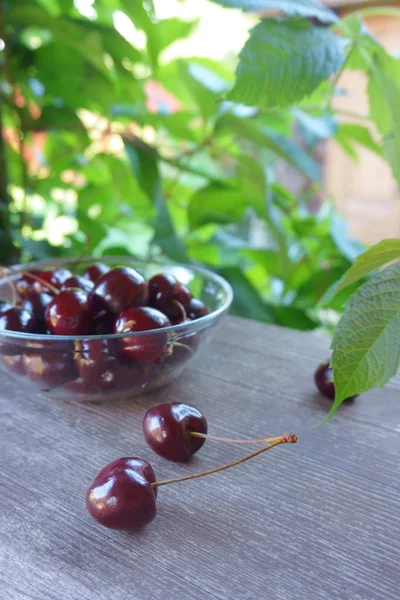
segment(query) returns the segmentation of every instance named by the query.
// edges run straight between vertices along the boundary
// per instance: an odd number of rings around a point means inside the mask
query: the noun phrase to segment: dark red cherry
[[[24,355],[23,360],[24,369],[27,376],[33,381],[39,384],[46,390],[62,385],[67,382],[76,377],[76,369],[74,363],[72,354],[67,354],[59,352],[43,352],[39,354],[28,354]]]
[[[93,340],[84,340],[80,345],[79,351],[75,353],[76,361],[79,375],[82,381],[88,389],[111,389],[118,386],[123,375],[123,367],[120,361],[112,354],[108,340],[99,339]]]
[[[23,361],[23,357],[20,355],[17,355],[13,356],[4,356],[2,357],[4,365],[10,370],[15,373],[20,375],[25,374],[25,371]]]
[[[93,297],[98,310],[103,309],[110,313],[117,314],[129,307],[146,305],[148,297],[148,285],[145,279],[134,269],[127,267],[120,267],[112,270],[104,275],[97,281],[93,291]]]
[[[152,306],[161,295],[165,298],[174,296],[176,292],[178,284],[177,279],[173,275],[166,273],[162,273],[154,276],[149,280],[149,302]]]
[[[95,284],[99,278],[103,275],[110,271],[110,268],[106,265],[102,263],[95,263],[95,264],[88,266],[85,271],[83,277],[90,280]]]
[[[149,280],[149,301],[150,305],[168,316],[172,324],[177,324],[183,322],[186,318],[186,310],[192,297],[190,290],[184,285],[178,282],[174,276],[170,274],[157,274]]]
[[[46,292],[36,292],[35,290],[31,289],[28,293],[22,305],[23,308],[36,316],[41,325],[45,325],[45,311],[49,303],[53,300],[54,296],[53,294]]]
[[[41,271],[37,276],[43,281],[41,282],[32,278],[32,287],[36,292],[40,293],[42,292],[51,293],[51,289],[44,284],[48,283],[52,286],[60,290],[65,281],[71,277],[72,277],[72,273],[66,269],[61,268],[56,270]]]
[[[92,333],[95,335],[109,335],[113,333],[113,329],[115,320],[115,315],[108,313],[105,311],[100,311],[95,313],[92,323]]]
[[[34,275],[39,276],[40,270],[34,269],[36,270],[31,270],[26,273],[23,273],[16,282],[15,285],[17,291],[21,299],[25,298],[32,287],[34,280],[32,277],[29,277],[28,273],[32,273]]]
[[[12,304],[6,300],[0,299],[0,314],[12,308],[13,308]]]
[[[320,393],[324,396],[333,401],[335,398],[335,387],[333,381],[333,372],[330,366],[330,362],[320,364],[315,373],[314,376],[315,383]],[[346,399],[347,401],[352,400],[357,397],[353,396]]]
[[[195,320],[208,314],[208,310],[203,302],[196,298],[192,298],[190,301],[188,306],[186,310],[188,319]]]
[[[204,416],[195,407],[181,403],[166,403],[150,408],[147,412],[143,420],[143,431],[146,441],[155,452],[164,458],[173,461],[185,462],[202,447],[205,441],[203,438],[198,438],[190,435],[190,432],[207,433],[207,422]]]
[[[126,309],[119,314],[114,324],[114,334],[141,332],[165,328],[171,324],[168,318],[162,313],[155,309],[148,307],[136,307]],[[120,340],[122,351],[126,357],[132,360],[154,362],[161,362],[163,356],[166,350],[167,340],[167,334],[153,332],[146,335],[126,337]]]
[[[51,333],[58,335],[75,336],[86,335],[90,333],[92,326],[92,321],[94,314],[94,305],[92,299],[88,293],[83,290],[77,289],[70,289],[61,292],[56,296],[53,299],[47,307],[45,313],[46,324]]]
[[[39,329],[38,321],[32,313],[19,307],[13,307],[0,313],[0,330],[6,330],[24,333],[37,333]]]
[[[79,275],[75,275],[67,279],[62,285],[60,289],[65,290],[71,288],[75,288],[82,289],[88,292],[91,292],[95,286],[91,280]]]
[[[114,461],[105,466],[97,475],[88,489],[86,495],[86,502],[87,510],[98,523],[106,527],[119,530],[133,531],[141,528],[148,524],[155,518],[157,510],[156,505],[156,489],[150,485],[156,480],[152,467],[145,460],[138,458],[122,458]]]

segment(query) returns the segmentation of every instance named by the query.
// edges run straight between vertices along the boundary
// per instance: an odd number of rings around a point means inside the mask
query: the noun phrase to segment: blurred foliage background
[[[322,192],[321,155],[324,140],[335,137],[349,155],[356,156],[354,144],[362,144],[378,154],[380,149],[367,128],[358,124],[341,124],[331,102],[338,90],[334,82],[323,82],[310,97],[289,108],[254,108],[223,99],[234,83],[237,54],[224,46],[224,30],[209,44],[222,50],[217,58],[188,55],[188,46],[176,42],[194,37],[199,21],[175,17],[163,18],[163,10],[149,0],[103,0],[74,2],[70,0],[1,0],[1,154],[0,252],[3,263],[62,256],[130,254],[144,259],[163,255],[174,261],[201,263],[225,276],[236,292],[233,313],[298,329],[331,328],[354,286],[345,289],[319,309],[318,302],[330,286],[342,276],[363,247],[347,236],[346,225]],[[257,20],[246,14],[243,36]],[[226,11],[226,29],[238,12],[219,8]]]

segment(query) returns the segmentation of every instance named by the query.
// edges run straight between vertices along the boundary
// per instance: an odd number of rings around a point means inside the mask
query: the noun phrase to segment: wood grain
[[[315,393],[312,376],[318,362],[327,356],[328,342],[311,335],[229,318],[218,333],[214,342],[174,385],[147,396],[107,405],[77,405],[51,401],[43,396],[19,394],[12,383],[4,377],[0,399],[0,449],[1,463],[0,526],[0,597],[9,600],[178,600],[207,599],[392,600],[398,600],[400,545],[400,434],[399,381],[395,380],[383,390],[370,392],[342,409],[328,424],[312,429],[325,415],[330,405]],[[208,442],[190,465],[176,465],[162,460],[147,448],[141,434],[141,420],[146,407],[169,399],[193,403],[206,413],[210,431],[218,435],[258,437],[295,431],[300,437],[298,446],[282,447],[235,469],[204,479],[160,488],[157,519],[140,534],[126,534],[100,528],[84,511],[84,493],[99,468],[117,456],[135,455],[150,459],[159,479],[210,468],[245,455],[246,449]]]

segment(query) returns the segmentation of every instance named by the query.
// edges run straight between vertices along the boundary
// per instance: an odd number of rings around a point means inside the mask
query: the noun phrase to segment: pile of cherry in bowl
[[[65,268],[23,271],[14,278],[14,302],[0,300],[0,351],[4,365],[10,370],[40,384],[43,391],[62,386],[72,392],[87,394],[110,389],[118,390],[144,386],[159,374],[160,366],[164,369],[172,368],[190,359],[198,344],[199,333],[186,332],[183,338],[172,338],[165,329],[171,325],[188,324],[208,314],[208,310],[202,301],[194,297],[188,288],[169,273],[160,273],[147,280],[136,270],[127,266],[111,268],[104,264],[89,264],[80,276]],[[16,331],[16,336],[8,334]],[[63,338],[53,336],[68,336]]]

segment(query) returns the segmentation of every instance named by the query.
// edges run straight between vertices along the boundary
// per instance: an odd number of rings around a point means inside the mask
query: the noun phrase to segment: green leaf
[[[387,239],[378,243],[366,250],[363,254],[359,255],[353,264],[343,277],[335,286],[335,293],[336,293],[364,277],[388,263],[399,258],[400,258],[400,240],[394,239]]]
[[[307,143],[313,144],[318,140],[322,140],[333,136],[336,132],[338,128],[338,121],[336,116],[331,114],[326,114],[318,116],[313,115],[304,111],[299,108],[294,108],[291,112],[296,118],[300,127],[300,132]]]
[[[400,187],[400,62],[383,52],[381,52],[375,56],[372,66],[372,75],[368,89],[370,108],[370,113],[380,131],[384,135],[383,146],[383,152],[384,156],[391,166],[393,174]]]
[[[320,83],[334,73],[341,65],[344,59],[342,43],[335,34],[324,28],[314,28],[304,20],[293,19],[284,21],[265,20],[257,25],[251,32],[250,37],[240,54],[240,58],[236,74],[236,83],[228,95],[229,99],[249,105],[267,108],[290,105],[312,93]]]
[[[341,123],[335,137],[344,150],[357,159],[357,153],[353,146],[357,144],[361,145],[380,156],[383,154],[380,147],[373,137],[369,128],[358,124]]]
[[[232,313],[245,317],[258,320],[267,323],[279,323],[276,313],[276,308],[262,300],[258,293],[247,278],[238,267],[228,267],[217,270],[232,286],[234,293],[234,297],[231,309]]]
[[[348,224],[341,215],[337,213],[333,213],[330,222],[330,231],[332,239],[334,243],[343,256],[351,262],[364,251],[364,246],[359,242],[351,238],[348,233]]]
[[[397,101],[399,92],[400,78],[400,61],[389,55],[382,49],[376,49],[374,54],[369,57],[369,66],[373,75],[369,80],[368,89],[370,116],[375,123],[381,134],[385,135],[391,131],[394,116],[400,108],[397,107]]]
[[[312,180],[317,181],[321,181],[321,175],[319,167],[315,161],[298,145],[288,137],[280,134],[267,127],[261,127],[256,120],[240,118],[231,113],[227,113],[218,119],[215,129],[217,133],[227,131],[231,132],[236,136],[250,140],[259,146],[270,150],[279,157],[287,161]]]
[[[25,4],[10,11],[7,18],[9,24],[16,26],[31,26],[33,25],[50,30],[56,41],[62,41],[80,52],[83,57],[97,69],[106,74],[107,72],[103,59],[103,49],[101,41],[101,37],[98,31],[92,31],[88,32],[77,20],[62,19],[53,17],[48,13],[37,6],[33,6],[28,4]]]
[[[240,190],[236,188],[230,188],[215,184],[211,184],[201,189],[194,194],[189,204],[188,214],[190,225],[192,229],[208,223],[230,223],[235,221],[241,217],[246,207],[244,197]]]
[[[281,325],[294,329],[305,331],[312,330],[318,326],[318,322],[314,319],[309,316],[306,311],[300,308],[293,306],[277,306],[276,309],[277,316],[279,320]]]
[[[200,109],[205,119],[207,119],[212,115],[217,113],[217,100],[229,87],[229,83],[222,77],[207,66],[200,64],[195,60],[187,59],[178,61],[179,74],[183,82]]]
[[[133,170],[142,189],[151,200],[156,211],[156,215],[154,221],[154,229],[155,231],[154,240],[167,255],[174,260],[183,262],[187,261],[187,255],[183,242],[177,237],[171,217],[165,202],[162,190],[162,184],[159,171],[157,155],[144,145],[141,147],[137,144],[134,145],[129,139],[124,138],[125,148]]]
[[[252,11],[256,12],[275,9],[289,16],[316,17],[322,22],[327,23],[335,23],[338,19],[337,15],[331,10],[312,0],[215,0],[213,1],[225,7],[232,8],[238,8],[247,11]]]
[[[333,414],[342,402],[347,398],[375,387],[381,388],[398,371],[400,359],[400,337],[398,333],[400,328],[400,265],[396,264],[388,267],[374,276],[357,290],[347,303],[345,312],[338,324],[332,344],[333,353],[332,360],[336,393],[335,400],[329,415]]]
[[[143,0],[121,0],[121,4],[124,12],[130,18],[137,29],[141,29],[146,34],[147,40],[147,49],[150,60],[154,70],[156,70],[158,66],[158,59],[160,50],[159,45],[160,40],[158,35],[157,24],[154,22],[152,13],[155,12],[150,8],[149,12],[145,7]]]
[[[186,38],[191,35],[197,26],[199,21],[198,20],[190,21],[183,21],[177,18],[172,18],[168,19],[165,19],[159,22],[157,26],[157,33],[159,37],[159,42],[158,51],[159,53],[179,39]]]
[[[32,120],[27,124],[26,129],[33,131],[44,131],[65,130],[75,132],[79,135],[82,136],[85,141],[89,142],[87,132],[83,124],[74,110],[65,107],[45,106],[42,110],[42,114],[38,119]]]

